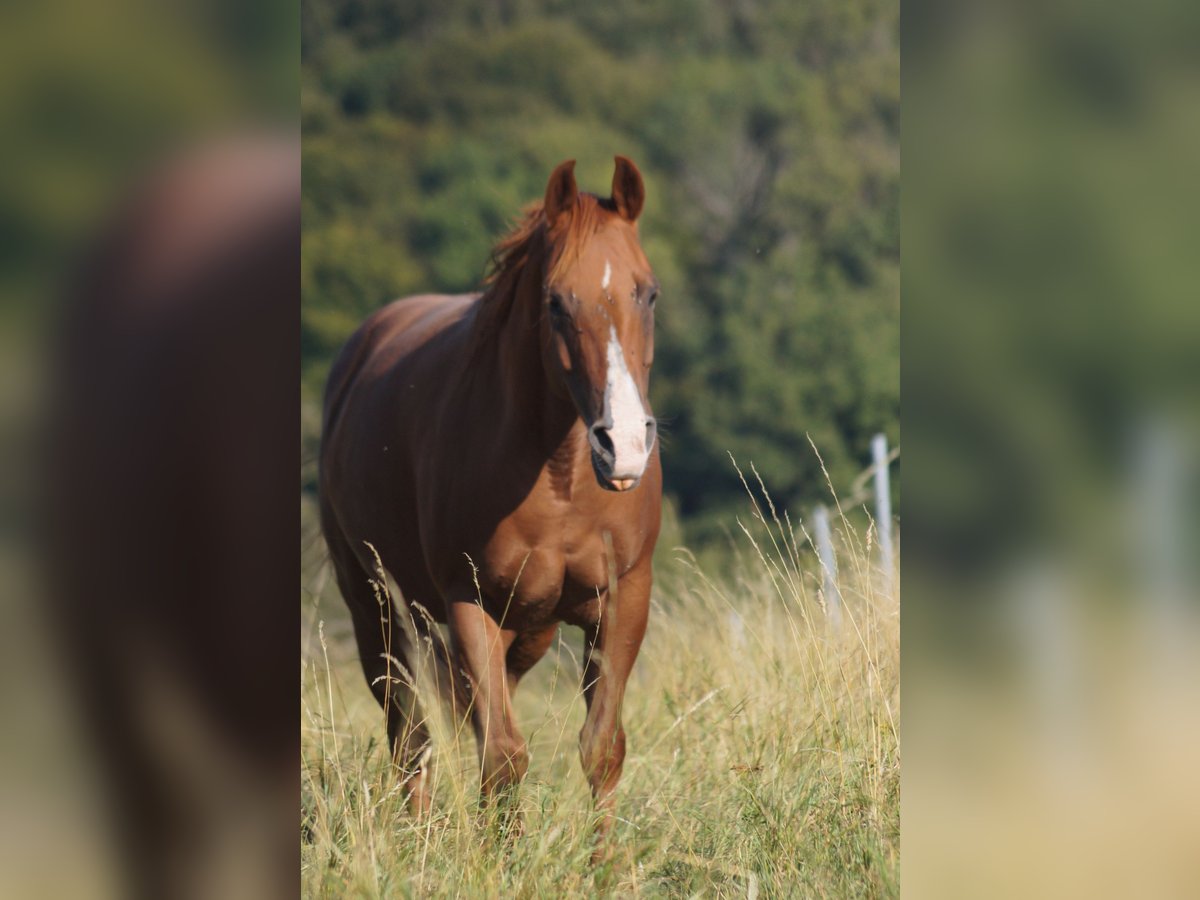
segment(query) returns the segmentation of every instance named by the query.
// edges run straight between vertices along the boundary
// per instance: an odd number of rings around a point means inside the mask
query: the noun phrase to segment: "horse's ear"
[[[643,179],[636,165],[628,158],[618,155],[615,159],[615,168],[612,185],[612,200],[621,216],[630,222],[636,221],[642,210],[645,198]]]
[[[575,159],[562,162],[552,173],[547,185],[543,208],[548,224],[553,228],[560,217],[574,207],[578,196],[578,189],[574,175]]]

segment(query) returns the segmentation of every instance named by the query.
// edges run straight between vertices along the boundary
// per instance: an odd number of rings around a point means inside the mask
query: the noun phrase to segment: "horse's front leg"
[[[599,840],[594,861],[602,857],[612,828],[616,786],[621,776],[625,754],[625,734],[621,719],[621,709],[627,680],[639,650],[646,627],[652,578],[650,560],[646,558],[617,581],[616,596],[605,596],[598,624],[585,629],[584,693],[587,706],[587,714],[580,736],[581,761],[597,807],[603,814],[598,824]]]
[[[529,757],[525,741],[515,724],[509,692],[505,658],[514,637],[512,632],[502,630],[475,599],[464,599],[448,603],[448,622],[462,698],[470,714],[478,746],[481,765],[481,789],[485,802],[519,784],[528,769]]]

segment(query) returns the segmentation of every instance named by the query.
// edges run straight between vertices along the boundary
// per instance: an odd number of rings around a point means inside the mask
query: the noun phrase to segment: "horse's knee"
[[[527,773],[530,758],[526,743],[523,738],[516,736],[495,736],[487,741],[483,754],[483,789],[486,794],[521,782]]]
[[[613,730],[603,733],[585,728],[580,732],[580,753],[582,765],[594,795],[603,796],[611,793],[620,777],[626,752],[625,730],[619,725]]]

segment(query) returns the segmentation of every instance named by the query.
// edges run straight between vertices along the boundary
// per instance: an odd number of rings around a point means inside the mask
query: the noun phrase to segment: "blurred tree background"
[[[366,314],[395,297],[419,291],[467,291],[478,287],[491,245],[527,202],[541,197],[548,173],[562,159],[577,158],[581,188],[607,195],[615,152],[634,158],[647,180],[648,200],[641,226],[644,248],[663,286],[651,399],[662,428],[667,494],[689,542],[702,545],[718,536],[731,508],[743,509],[747,497],[728,456],[756,466],[775,501],[790,506],[828,497],[828,486],[806,436],[818,447],[835,488],[843,492],[868,461],[870,436],[880,430],[899,441],[899,5],[889,0],[655,0],[587,4],[546,0],[304,0],[302,32],[303,222],[302,394],[305,459],[315,456],[323,381],[335,351]],[[313,489],[315,476],[308,465],[304,488]]]

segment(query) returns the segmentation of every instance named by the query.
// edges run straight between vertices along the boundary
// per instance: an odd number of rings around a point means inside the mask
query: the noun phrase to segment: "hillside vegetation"
[[[693,544],[715,537],[744,496],[726,453],[755,462],[773,496],[791,505],[819,497],[824,482],[807,451],[806,433],[821,448],[833,482],[844,487],[867,462],[870,436],[881,429],[899,441],[899,86],[898,5],[877,0],[759,0],[704,4],[623,0],[602,4],[517,0],[391,3],[383,0],[305,0],[303,21],[302,102],[304,164],[302,357],[307,455],[316,439],[315,406],[331,356],[362,317],[389,299],[416,291],[463,291],[478,285],[491,245],[528,201],[540,198],[553,165],[577,157],[581,187],[607,194],[614,152],[629,155],[642,167],[649,193],[642,226],[643,244],[663,286],[651,399],[662,424],[666,490]]]

